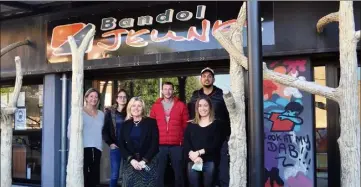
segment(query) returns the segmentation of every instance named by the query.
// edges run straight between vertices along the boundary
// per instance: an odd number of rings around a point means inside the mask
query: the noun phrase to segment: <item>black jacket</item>
[[[109,145],[114,144],[118,146],[119,148],[119,143],[117,138],[116,135],[116,115],[120,115],[124,120],[126,116],[126,113],[124,112],[119,112],[115,107],[111,107],[107,109],[105,113],[104,125],[102,131],[102,136],[105,143]]]
[[[230,135],[230,122],[228,109],[226,107],[223,97],[223,91],[219,88],[215,86],[213,86],[213,91],[208,95],[204,94],[203,89],[197,90],[193,92],[190,102],[188,103],[188,107],[190,120],[194,119],[195,113],[195,105],[198,98],[203,97],[209,97],[212,103],[214,110],[216,119],[219,120],[223,121],[224,125],[223,129],[225,134],[223,135],[228,136]]]
[[[141,129],[140,149],[139,154],[140,159],[148,163],[154,158],[159,151],[159,133],[157,124],[156,120],[148,117],[144,117],[138,125]],[[136,154],[134,146],[132,141],[130,135],[132,128],[136,124],[134,124],[132,119],[131,119],[124,122],[121,129],[121,138],[119,146],[121,152],[124,158],[129,162],[133,159],[140,160],[136,159]]]

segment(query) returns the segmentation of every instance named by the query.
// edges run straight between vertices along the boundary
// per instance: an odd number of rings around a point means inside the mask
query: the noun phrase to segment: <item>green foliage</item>
[[[1,94],[12,93],[14,89],[14,87],[2,87],[1,89],[0,87]]]
[[[140,79],[121,81],[120,84],[120,88],[126,89],[128,93],[131,97],[135,96],[139,96],[145,101],[146,109],[146,113],[148,114],[153,104],[160,96],[160,81],[157,77],[156,79]],[[196,90],[200,88],[199,80],[195,77],[187,77],[186,82],[185,90],[186,100],[188,102],[194,90]],[[175,95],[179,97],[179,87],[178,78],[176,77],[170,77],[168,78],[164,78],[163,77],[162,82],[170,82],[174,84],[175,90]]]

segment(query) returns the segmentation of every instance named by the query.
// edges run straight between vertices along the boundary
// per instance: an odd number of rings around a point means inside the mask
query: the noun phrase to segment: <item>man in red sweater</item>
[[[174,93],[174,88],[173,84],[169,82],[165,82],[162,86],[162,93],[163,97],[158,99],[153,105],[150,113],[150,117],[156,119],[159,131],[159,142],[158,165],[158,183],[157,187],[164,187],[164,177],[166,166],[168,162],[168,155],[170,158],[172,167],[174,171],[175,177],[175,184],[171,186],[179,187],[183,187],[185,186],[184,182],[185,180],[183,171],[184,167],[183,158],[183,136],[185,129],[187,125],[188,115],[188,110],[186,104],[181,101],[173,95]]]

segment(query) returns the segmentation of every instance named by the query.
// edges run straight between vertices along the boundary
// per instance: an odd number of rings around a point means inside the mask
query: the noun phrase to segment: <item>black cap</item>
[[[208,72],[212,73],[213,77],[214,75],[214,70],[209,67],[207,67],[203,69],[200,74],[204,74],[203,73],[208,71]]]

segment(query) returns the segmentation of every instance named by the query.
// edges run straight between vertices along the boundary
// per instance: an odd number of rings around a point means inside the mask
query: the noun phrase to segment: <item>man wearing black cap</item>
[[[219,88],[214,85],[215,79],[214,74],[214,70],[206,66],[201,72],[200,81],[202,85],[202,88],[193,92],[190,102],[188,104],[189,115],[190,119],[194,119],[195,115],[195,104],[198,98],[205,97],[209,97],[212,103],[214,109],[215,115],[215,119],[220,120],[224,122],[223,134],[223,138],[224,142],[221,149],[219,168],[219,173],[218,177],[221,187],[229,187],[229,162],[228,145],[228,141],[230,134],[230,122],[228,110],[226,107],[223,97],[223,91]]]

